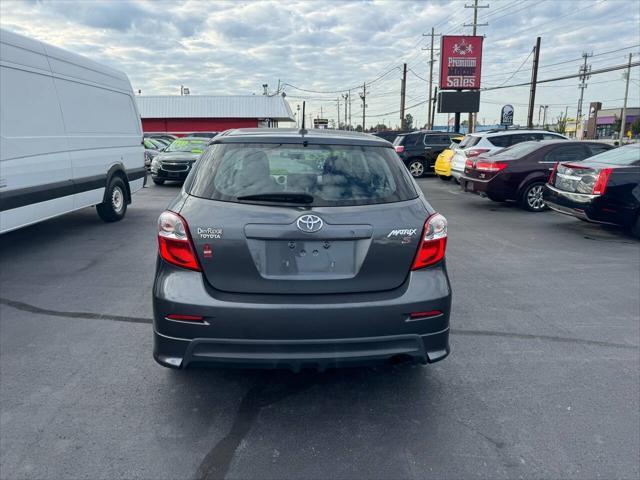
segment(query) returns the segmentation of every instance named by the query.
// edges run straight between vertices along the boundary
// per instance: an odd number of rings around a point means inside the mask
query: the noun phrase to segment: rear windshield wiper
[[[272,193],[264,193],[237,197],[237,201],[252,201],[250,200],[259,201],[280,202],[289,203],[297,203],[308,204],[313,203],[314,199],[312,195],[306,193],[284,192],[276,192]]]

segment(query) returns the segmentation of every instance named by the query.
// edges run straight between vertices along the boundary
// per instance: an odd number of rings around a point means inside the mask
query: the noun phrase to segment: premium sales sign
[[[480,89],[482,56],[483,36],[443,36],[441,42],[440,90],[461,89]]]

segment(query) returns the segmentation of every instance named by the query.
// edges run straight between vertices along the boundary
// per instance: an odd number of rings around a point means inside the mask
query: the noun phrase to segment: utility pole
[[[543,109],[543,116],[542,127],[544,130],[546,123],[547,112],[549,105],[541,105],[541,106]]]
[[[488,26],[488,23],[478,24],[477,21],[478,8],[489,8],[489,4],[485,5],[478,5],[478,0],[474,0],[474,5],[466,5],[465,3],[465,8],[473,8],[474,11],[473,16],[473,24],[464,24],[465,27],[472,26],[473,30],[473,36],[476,36],[477,28],[479,26]],[[474,130],[474,113],[470,112],[468,116],[468,133],[472,133]]]
[[[407,65],[408,64],[404,63],[403,68],[403,76],[401,82],[401,86],[400,109],[400,113],[401,129],[404,122],[405,114],[405,103],[406,87],[407,69]]]
[[[340,97],[338,97],[336,101],[337,101],[337,125],[336,129],[340,130]]]
[[[587,65],[588,58],[594,55],[591,53],[583,52],[584,64],[581,66],[579,71],[580,75],[580,96],[578,105],[577,109],[576,122],[576,135],[577,137],[578,128],[581,123],[582,112],[582,108],[584,89],[588,87],[586,82],[590,77],[591,65]],[[584,131],[580,133],[583,135]]]
[[[345,130],[348,130],[347,123],[348,110],[347,106],[347,102],[349,98],[349,94],[347,93],[341,95],[344,100],[345,100],[344,107],[345,108],[344,115],[344,122]]]
[[[437,99],[437,95],[438,87],[434,87],[433,98],[433,103],[431,113],[430,111],[429,129],[432,130],[433,128],[435,116],[436,107]]]
[[[351,103],[352,97],[349,89],[348,93],[349,111],[349,130],[352,130],[352,116],[351,118],[352,108]]]
[[[363,91],[364,92],[360,93],[360,97],[362,100],[362,107],[363,111],[362,118],[362,132],[366,131],[365,130],[366,114],[366,83],[363,83]]]
[[[428,108],[427,113],[428,113],[427,120],[427,129],[431,130],[433,126],[431,118],[432,118],[432,104],[433,82],[433,66],[435,61],[434,58],[434,37],[442,35],[440,34],[435,34],[435,29],[432,27],[430,34],[423,34],[423,36],[430,36],[431,38],[430,42],[429,79]]]
[[[535,99],[538,69],[540,49],[541,41],[541,37],[537,37],[536,44],[534,48],[534,56],[532,68],[532,73],[531,82],[527,124],[528,128],[533,128],[533,115]]]
[[[625,93],[622,113],[620,126],[619,139],[621,146],[624,138],[626,121],[627,104],[628,96],[628,91],[630,78],[632,55],[630,52],[629,57],[628,66],[626,74],[626,80]]]

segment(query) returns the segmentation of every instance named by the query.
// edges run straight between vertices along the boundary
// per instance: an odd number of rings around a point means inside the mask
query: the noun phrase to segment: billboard
[[[440,91],[438,94],[438,113],[445,113],[472,112],[478,112],[480,104],[480,91],[474,91],[462,92],[458,91]]]
[[[442,36],[441,45],[440,88],[442,90],[480,89],[481,72],[483,36]]]

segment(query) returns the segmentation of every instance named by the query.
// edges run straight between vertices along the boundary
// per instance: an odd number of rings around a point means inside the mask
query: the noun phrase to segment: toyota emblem
[[[313,233],[319,231],[323,226],[323,222],[321,218],[317,216],[313,215],[304,215],[299,217],[296,223],[298,229],[304,232],[309,233]]]

